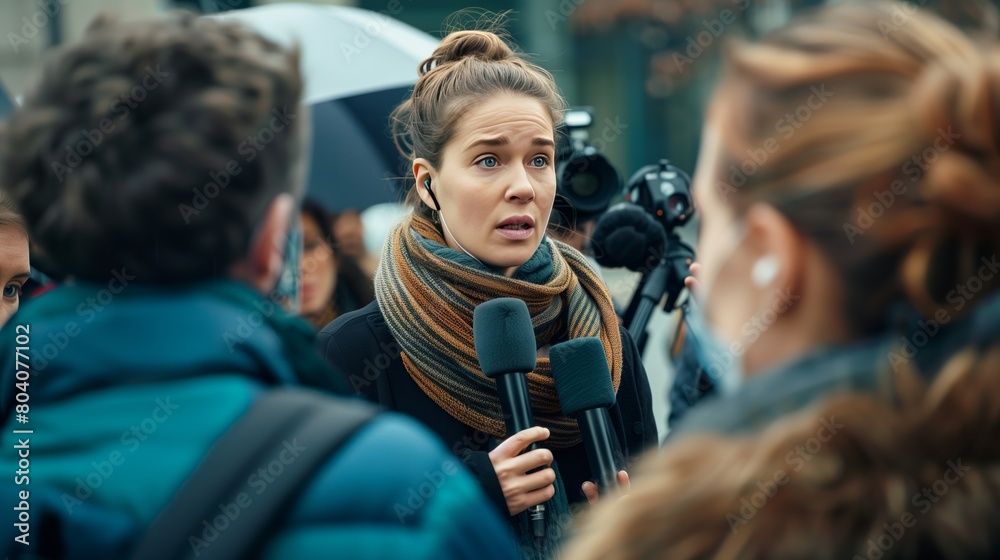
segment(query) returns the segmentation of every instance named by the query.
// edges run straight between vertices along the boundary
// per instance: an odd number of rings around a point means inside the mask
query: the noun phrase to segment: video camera
[[[661,159],[658,164],[643,167],[632,176],[625,188],[627,201],[635,203],[657,219],[668,235],[677,227],[686,224],[694,214],[694,210],[691,192],[691,180],[688,174],[669,163],[668,159]]]
[[[562,135],[556,160],[557,194],[552,220],[559,225],[575,230],[579,223],[598,218],[590,240],[597,262],[603,266],[627,268],[642,273],[639,284],[622,316],[623,321],[640,349],[645,345],[645,330],[653,311],[666,294],[665,311],[672,310],[683,289],[689,263],[694,259],[694,250],[681,240],[675,230],[689,221],[694,214],[690,176],[664,159],[653,165],[644,166],[632,175],[624,189],[626,202],[610,207],[611,202],[622,193],[618,173],[602,153],[590,144],[587,129],[593,122],[593,111],[590,107],[568,111],[565,119],[567,134]]]
[[[590,107],[578,107],[565,112],[564,127],[556,153],[557,196],[552,217],[554,222],[569,229],[575,229],[577,224],[595,219],[606,211],[615,197],[621,195],[621,180],[616,170],[602,153],[589,142],[588,129],[593,122],[594,109]]]

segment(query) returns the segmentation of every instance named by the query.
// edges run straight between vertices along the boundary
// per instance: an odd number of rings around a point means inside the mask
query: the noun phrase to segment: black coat
[[[486,493],[503,513],[509,513],[499,482],[487,454],[499,441],[464,424],[451,416],[422,391],[402,365],[399,347],[391,333],[377,305],[373,302],[364,308],[340,317],[321,331],[317,339],[318,348],[334,369],[343,373],[354,390],[367,399],[385,407],[414,417],[440,436],[450,450],[463,461],[479,480]],[[616,440],[626,461],[630,462],[644,450],[658,444],[657,432],[652,410],[650,389],[640,357],[626,330],[620,328],[623,346],[623,369],[616,405],[609,410]],[[582,483],[591,479],[590,467],[582,443],[573,447],[552,450],[571,504],[586,500],[580,488]]]

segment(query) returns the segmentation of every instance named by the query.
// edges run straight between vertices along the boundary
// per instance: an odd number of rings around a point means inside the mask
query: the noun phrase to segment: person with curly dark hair
[[[303,192],[308,117],[303,107],[299,55],[234,22],[178,14],[141,22],[96,21],[80,42],[65,47],[44,66],[38,87],[27,94],[0,139],[0,184],[21,210],[46,270],[64,282],[21,309],[18,323],[30,327],[30,377],[30,416],[20,409],[15,423],[15,382],[15,337],[9,324],[2,337],[3,414],[6,426],[0,468],[13,474],[25,457],[11,428],[44,428],[43,438],[30,437],[31,532],[17,535],[15,556],[58,558],[122,558],[150,550],[199,555],[237,534],[246,550],[261,558],[328,558],[332,552],[354,558],[459,558],[474,549],[485,557],[516,558],[512,537],[475,482],[428,431],[401,415],[374,415],[368,405],[329,395],[347,393],[313,348],[314,329],[276,304],[275,286],[284,269],[289,228]],[[334,449],[302,444],[289,422],[274,420],[277,452],[237,457],[256,441],[226,438],[275,394],[306,397],[331,425],[345,410],[372,415]],[[217,470],[201,470],[203,462],[226,465],[225,441],[242,473],[210,486],[234,485],[232,495],[204,507],[212,510],[193,534],[156,550],[160,519],[178,494],[191,500],[198,476],[216,476]],[[236,529],[288,480],[280,475],[308,460],[302,491],[288,496],[264,530]],[[17,511],[17,491],[4,485],[5,512]]]

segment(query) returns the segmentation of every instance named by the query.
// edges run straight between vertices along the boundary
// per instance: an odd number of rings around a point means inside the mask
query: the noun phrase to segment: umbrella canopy
[[[395,106],[405,99],[409,88],[402,87],[312,105],[313,138],[307,193],[330,211],[337,212],[348,209],[362,210],[377,204],[398,200],[409,163],[399,155],[388,129],[388,117]]]
[[[418,65],[433,53],[439,41],[431,36],[383,14],[355,8],[304,4],[274,4],[209,16],[241,21],[268,38],[285,45],[298,45],[302,53],[301,67],[305,81],[304,102],[312,106],[313,142],[307,193],[331,211],[354,209],[362,210],[376,204],[398,200],[401,183],[409,164],[398,155],[389,130],[389,116],[394,108],[405,99],[409,89],[416,81]]]
[[[438,43],[434,37],[381,13],[349,7],[288,3],[282,3],[229,12],[211,17],[230,18],[244,22],[266,37],[285,45],[299,44],[302,51],[302,69],[306,80],[305,103],[310,104],[415,84],[418,64],[432,54]]]

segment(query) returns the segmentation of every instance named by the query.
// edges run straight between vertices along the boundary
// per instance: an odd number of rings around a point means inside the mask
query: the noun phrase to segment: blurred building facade
[[[552,72],[570,104],[592,106],[597,111],[590,135],[616,166],[624,180],[642,166],[666,156],[683,169],[694,170],[702,115],[720,66],[722,48],[730,38],[755,37],[785,23],[798,12],[832,0],[521,0],[296,0],[316,4],[351,5],[383,13],[431,33],[442,34],[453,24],[468,26],[481,11],[509,12],[508,30],[524,51],[533,54],[535,61]],[[121,15],[141,15],[178,7],[210,12],[288,0],[5,0],[0,3],[0,31],[5,39],[0,46],[0,82],[15,96],[23,90],[33,69],[40,65],[42,53],[52,45],[77,38],[96,15],[104,11]],[[997,28],[998,0],[921,0],[918,5],[938,12],[964,27]]]

